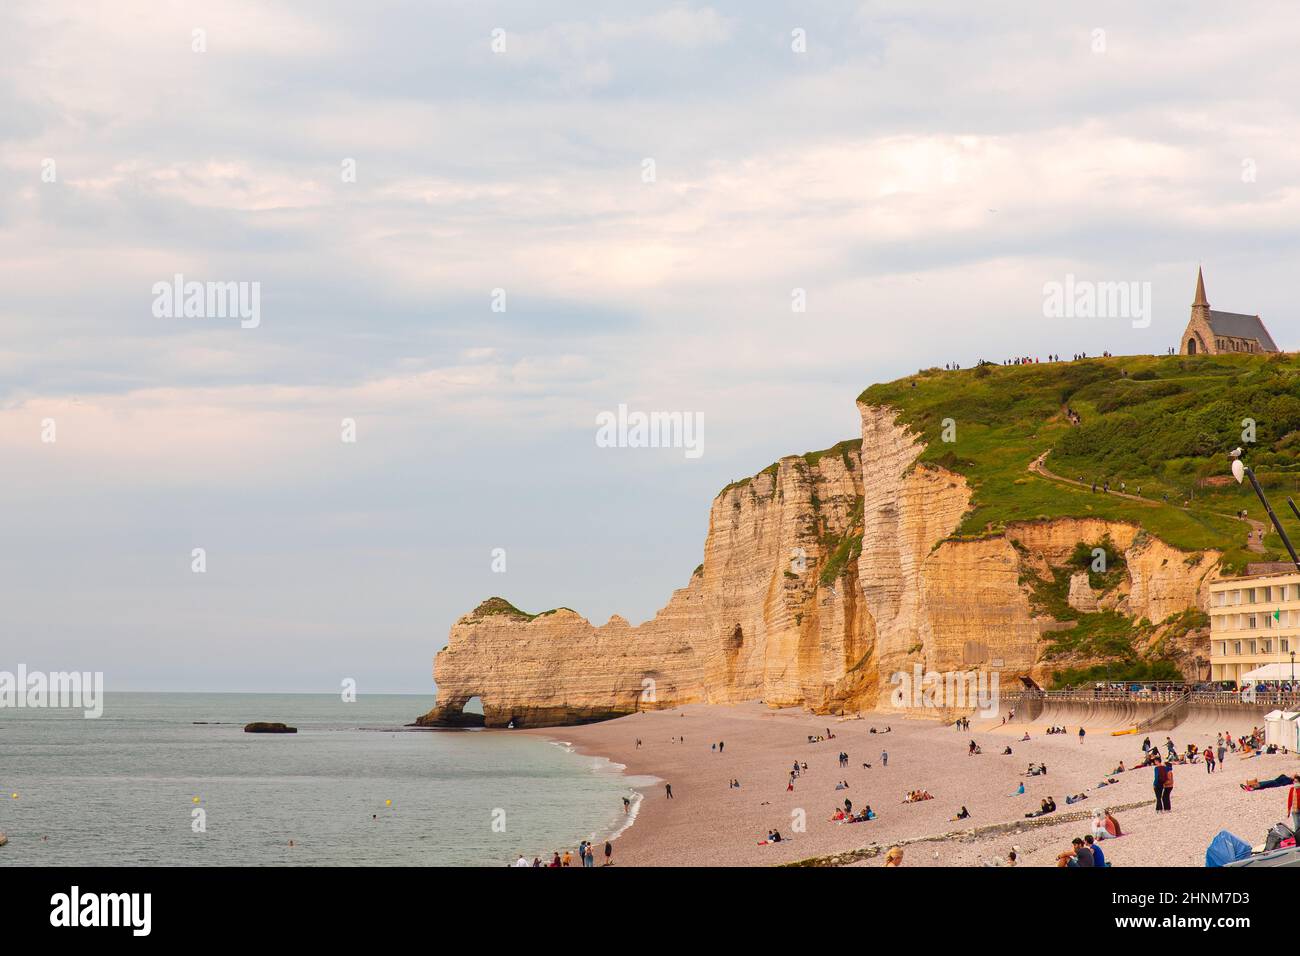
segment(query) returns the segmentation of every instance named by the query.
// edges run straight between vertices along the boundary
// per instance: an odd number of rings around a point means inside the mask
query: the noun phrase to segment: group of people
[[[1033,818],[1040,817],[1055,812],[1057,807],[1053,797],[1049,796],[1043,799],[1038,810],[1025,813],[1025,818]]]
[[[1057,867],[1105,867],[1110,865],[1106,860],[1099,844],[1093,834],[1089,833],[1082,837],[1073,838],[1071,849],[1065,851],[1057,856]]]
[[[1094,814],[1091,823],[1091,831],[1083,836],[1072,838],[1071,848],[1057,855],[1056,862],[1057,867],[1107,867],[1111,865],[1106,860],[1100,844],[1103,840],[1117,838],[1123,836],[1122,827],[1109,808]]]
[[[574,853],[567,850],[555,851],[550,863],[543,863],[539,857],[535,857],[531,863],[521,853],[512,865],[514,867],[555,868],[575,866]],[[595,867],[595,850],[591,841],[584,840],[579,845],[576,851],[577,866]],[[604,866],[612,865],[612,843],[607,840],[604,844]]]
[[[869,805],[864,806],[863,809],[856,814],[852,813],[851,804],[848,809],[837,808],[830,818],[830,822],[843,823],[854,823],[865,822],[876,819],[876,814]]]

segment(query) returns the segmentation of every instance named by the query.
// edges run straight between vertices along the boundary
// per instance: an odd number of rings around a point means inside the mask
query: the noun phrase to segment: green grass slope
[[[1248,526],[1232,516],[1244,507],[1252,519],[1268,520],[1248,484],[1240,486],[1230,480],[1228,451],[1241,445],[1294,541],[1300,540],[1300,525],[1286,506],[1286,496],[1300,496],[1300,356],[1131,356],[1018,366],[986,366],[956,371],[932,369],[863,391],[860,402],[892,407],[928,444],[919,461],[937,464],[967,476],[974,499],[955,536],[974,537],[1000,533],[1008,523],[1055,517],[1091,517],[1135,523],[1174,546],[1190,550],[1212,548],[1225,552],[1225,570],[1240,570],[1247,561],[1275,560],[1284,555],[1280,539],[1269,529],[1263,554],[1246,550]],[[1046,469],[1062,478],[1120,486],[1149,500],[1131,501],[1031,473],[1028,466],[1046,451]],[[1242,441],[1244,419],[1255,421],[1255,443]],[[942,441],[945,418],[955,425],[955,442]],[[1072,426],[1064,413],[1067,406],[1079,414],[1082,424]]]

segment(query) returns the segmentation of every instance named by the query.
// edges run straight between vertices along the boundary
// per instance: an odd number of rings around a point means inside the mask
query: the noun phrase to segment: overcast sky
[[[105,670],[109,689],[334,691],[349,676],[361,692],[429,690],[431,659],[455,618],[495,593],[532,612],[565,604],[601,624],[613,613],[648,619],[701,560],[710,499],[729,480],[858,433],[854,399],[864,387],[932,365],[1022,354],[1164,352],[1185,325],[1200,262],[1214,308],[1262,314],[1282,348],[1298,347],[1295,256],[1300,227],[1300,22],[1288,4],[652,3],[61,2],[14,2],[0,11],[0,669]],[[702,414],[705,452],[596,447],[595,415],[618,407]],[[1044,318],[1044,283],[1082,280],[1151,282],[1153,322]],[[155,316],[153,286],[180,273],[188,280],[260,283],[260,321]],[[356,442],[341,441],[341,419],[356,420]],[[192,572],[193,549],[205,549],[207,573]],[[505,549],[506,573],[492,571],[492,549]],[[792,311],[792,289],[806,290],[806,312]]]

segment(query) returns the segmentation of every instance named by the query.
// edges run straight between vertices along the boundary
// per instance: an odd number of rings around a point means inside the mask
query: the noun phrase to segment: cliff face
[[[805,704],[823,711],[866,701],[874,687],[874,672],[862,665],[871,656],[852,555],[862,530],[860,464],[856,442],[836,447],[821,456],[789,457],[753,478],[727,488],[713,501],[703,566],[652,620],[635,627],[617,616],[599,628],[566,608],[530,617],[496,598],[455,622],[448,645],[434,659],[439,704],[420,723],[457,725],[465,701],[480,696],[487,726],[574,723],[693,701],[722,702],[761,699],[777,705]]]
[[[1061,519],[1010,526],[1004,533],[975,540],[951,539],[972,499],[963,476],[915,462],[923,447],[889,409],[862,404],[862,442],[847,442],[825,452],[783,459],[757,476],[724,489],[712,503],[703,565],[652,620],[635,627],[616,616],[599,628],[565,608],[532,617],[495,598],[458,620],[434,665],[438,705],[419,722],[432,725],[463,723],[462,708],[471,697],[481,697],[487,726],[532,726],[580,722],[685,703],[761,699],[774,706],[801,705],[821,714],[889,707],[890,676],[918,665],[937,671],[998,670],[1005,688],[1018,675],[1041,680],[1054,668],[1092,663],[1087,646],[1053,647],[1053,637],[1071,626],[1043,608],[1042,590],[1069,561],[1078,544],[1107,540],[1125,556],[1123,577],[1095,593],[1086,574],[1062,577],[1061,616],[1109,611],[1152,622],[1142,651],[1162,639],[1181,643],[1172,651],[1189,659],[1203,634],[1161,623],[1189,609],[1204,608],[1205,585],[1218,563],[1216,553],[1185,555],[1125,524],[1095,520]]]

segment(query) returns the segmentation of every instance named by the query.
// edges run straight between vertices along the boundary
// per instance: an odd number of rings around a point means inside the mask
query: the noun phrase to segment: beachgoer
[[[666,799],[673,799],[672,787],[670,783],[665,784],[666,795]]]
[[[612,861],[611,859],[612,855],[612,843],[607,840],[604,847],[605,866],[611,865]]]
[[[1113,837],[1118,838],[1124,834],[1118,820],[1114,816],[1109,808],[1104,811],[1105,816],[1104,823],[1107,832]]]
[[[1104,855],[1100,847],[1095,840],[1094,835],[1088,834],[1083,838],[1085,844],[1092,854],[1094,858],[1094,865],[1098,867],[1106,867],[1106,863]]]

